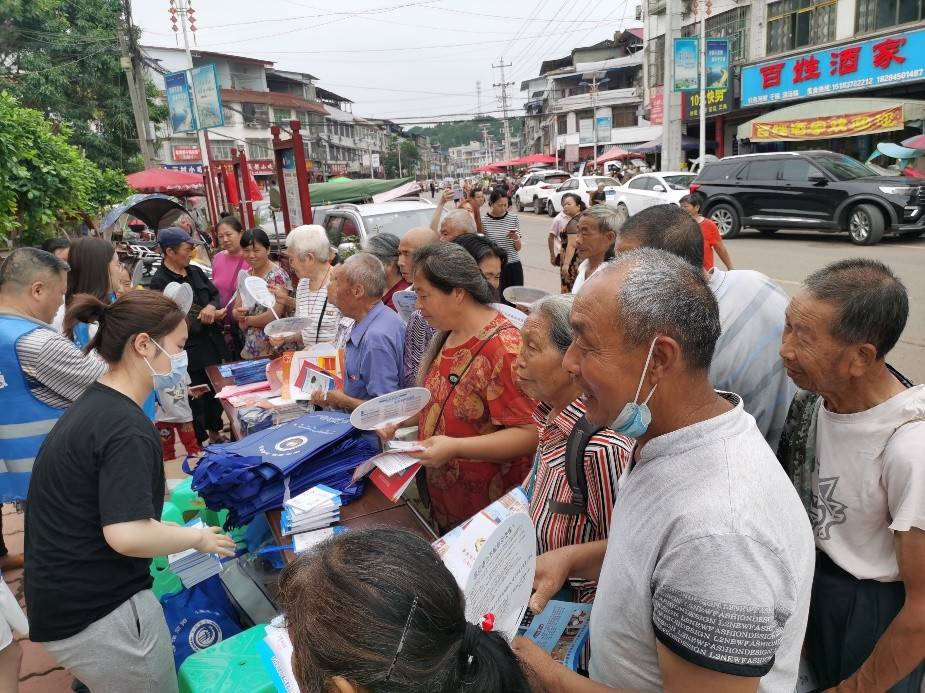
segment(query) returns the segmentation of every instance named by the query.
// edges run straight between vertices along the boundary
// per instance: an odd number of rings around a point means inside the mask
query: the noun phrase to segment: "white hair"
[[[573,331],[569,321],[570,313],[574,299],[574,294],[556,294],[543,297],[534,303],[531,307],[531,314],[543,317],[547,323],[548,336],[552,344],[563,354],[567,351],[573,340]]]
[[[329,261],[331,254],[331,246],[325,228],[319,225],[302,225],[292,230],[286,238],[286,247],[288,252],[301,258],[310,253],[321,262]]]
[[[469,211],[465,209],[458,209],[450,212],[444,219],[442,223],[446,224],[448,223],[462,230],[466,233],[477,233],[477,226],[473,214]]]
[[[362,285],[367,296],[381,298],[387,290],[384,266],[378,258],[368,252],[361,252],[351,256],[344,261],[342,272],[349,283]]]

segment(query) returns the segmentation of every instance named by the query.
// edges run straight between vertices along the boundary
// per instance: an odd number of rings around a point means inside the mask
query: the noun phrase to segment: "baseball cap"
[[[177,227],[169,227],[159,231],[157,237],[157,244],[163,248],[170,248],[175,247],[185,242],[195,245],[203,245],[202,241],[194,239],[188,232],[181,228]]]

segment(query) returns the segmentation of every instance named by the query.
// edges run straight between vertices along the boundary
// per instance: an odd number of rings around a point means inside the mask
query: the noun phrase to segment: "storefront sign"
[[[198,145],[192,145],[188,146],[172,146],[172,158],[176,161],[201,161],[201,151]]]
[[[706,102],[706,117],[711,117],[729,112],[732,108],[732,90],[727,88],[712,89],[705,92]],[[684,119],[688,120],[700,118],[700,92],[686,92],[683,96],[682,111]]]
[[[596,134],[596,139],[600,141],[609,141],[611,137],[612,123],[612,117],[609,115],[605,116],[597,116],[595,120]]]
[[[167,170],[179,171],[186,173],[199,174],[203,174],[203,168],[201,163],[194,164],[165,164],[161,167]]]
[[[699,40],[695,38],[675,38],[673,46],[673,63],[674,67],[673,84],[673,91],[685,91],[699,89]]]
[[[743,67],[741,77],[742,87],[741,106],[750,106],[816,96],[871,89],[916,81],[925,79],[925,29],[913,31],[799,55],[777,61]]]
[[[303,224],[300,195],[296,169],[296,161],[292,149],[287,149],[282,152],[281,160],[282,158],[281,167],[286,196],[290,224],[292,229]]]
[[[649,122],[653,125],[659,125],[663,124],[664,110],[664,87],[660,85],[650,89],[650,113]]]
[[[274,162],[270,159],[248,159],[248,166],[253,174],[262,176],[275,175],[275,169]]]
[[[780,141],[799,141],[851,136],[904,129],[903,106],[897,106],[889,109],[842,115],[772,122],[753,122],[750,140],[763,142]]]
[[[186,71],[169,73],[164,76],[166,94],[171,130],[175,133],[195,131],[197,127],[192,95]]]
[[[191,70],[192,85],[195,93],[195,101],[198,118],[198,127],[202,129],[220,127],[224,125],[224,117],[217,69],[214,64],[197,67]]]
[[[582,144],[589,144],[594,142],[594,120],[589,118],[590,119],[583,119],[579,121],[579,142]]]

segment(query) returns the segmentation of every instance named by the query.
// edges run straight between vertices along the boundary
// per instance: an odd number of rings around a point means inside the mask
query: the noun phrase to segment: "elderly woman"
[[[286,251],[290,265],[299,279],[294,298],[290,297],[287,290],[280,286],[270,287],[278,298],[284,300],[289,308],[294,308],[295,317],[309,318],[311,324],[297,336],[305,347],[321,342],[334,342],[342,319],[341,311],[328,300],[328,286],[332,270],[331,263],[333,255],[325,229],[318,225],[305,225],[294,228],[286,238]],[[271,342],[278,347],[286,338],[277,338]]]
[[[423,316],[438,330],[420,366],[419,380],[432,394],[429,404],[408,424],[417,423],[424,450],[414,454],[426,468],[426,488],[433,518],[442,533],[459,524],[524,480],[538,439],[531,415],[536,404],[522,393],[515,381],[514,365],[521,346],[520,332],[492,306],[492,291],[471,255],[457,244],[428,245],[417,252],[414,263],[414,283]],[[394,431],[382,432],[387,439]]]
[[[579,266],[572,288],[572,293],[577,293],[586,281],[607,260],[613,258],[614,246],[618,232],[627,218],[627,212],[621,207],[614,207],[600,203],[589,208],[582,214],[578,223],[578,233],[575,242],[576,251],[583,259]]]
[[[405,281],[398,265],[400,239],[392,233],[379,233],[369,238],[364,245],[363,250],[378,258],[385,269],[386,284],[387,289],[381,300],[385,305],[394,311],[393,297],[396,292],[405,290],[410,286],[409,282]]]
[[[527,482],[531,516],[536,527],[538,554],[565,546],[607,539],[618,479],[628,465],[633,442],[605,427],[595,432],[595,427],[582,428],[585,409],[580,390],[561,363],[573,337],[569,316],[574,296],[568,295],[546,296],[534,304],[521,330],[523,345],[516,363],[518,384],[524,393],[540,402],[533,414],[539,433],[539,443],[533,469]],[[567,441],[582,430],[591,433],[580,457],[585,481],[584,507],[574,507],[572,491],[568,481]],[[576,601],[593,602],[596,582],[575,579],[571,582]]]

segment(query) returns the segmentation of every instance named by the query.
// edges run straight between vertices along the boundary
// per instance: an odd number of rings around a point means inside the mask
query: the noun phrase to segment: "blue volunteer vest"
[[[19,339],[42,326],[34,321],[4,314],[0,319],[0,503],[26,499],[34,460],[44,439],[65,410],[45,405],[33,395],[26,381],[17,356],[16,345]]]

